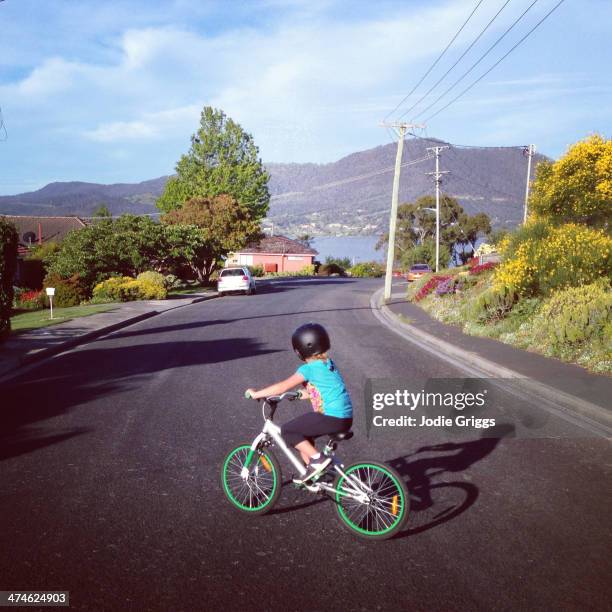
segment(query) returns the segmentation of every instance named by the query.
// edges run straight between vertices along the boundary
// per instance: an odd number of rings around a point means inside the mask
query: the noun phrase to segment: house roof
[[[250,243],[238,252],[245,254],[257,253],[278,254],[313,255],[318,254],[318,251],[306,246],[301,241],[290,239],[284,236],[278,235],[276,236],[267,236],[255,243]]]
[[[26,235],[30,233],[34,233],[34,239],[30,242],[37,243],[39,238],[39,231],[42,233],[42,242],[50,242],[48,241],[60,242],[66,236],[68,232],[74,229],[80,229],[86,226],[83,220],[75,216],[63,217],[21,216],[2,215],[9,221],[14,224],[17,229],[19,237],[19,242],[24,245],[29,245],[31,236]]]

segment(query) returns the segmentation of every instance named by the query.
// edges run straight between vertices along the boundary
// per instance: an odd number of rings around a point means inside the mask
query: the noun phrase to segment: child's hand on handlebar
[[[254,396],[256,392],[255,389],[251,388],[249,388],[245,391],[244,395],[246,399],[258,399],[254,397]]]

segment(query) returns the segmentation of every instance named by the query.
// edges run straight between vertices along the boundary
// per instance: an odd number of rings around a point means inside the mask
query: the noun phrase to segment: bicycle
[[[345,467],[334,455],[339,442],[353,438],[353,432],[331,434],[323,452],[333,460],[328,469],[318,476],[304,483],[293,483],[311,493],[329,495],[334,502],[341,524],[355,535],[368,540],[379,540],[391,538],[401,530],[408,517],[409,499],[406,487],[398,473],[391,467],[377,461],[364,461],[353,463]],[[264,426],[253,442],[240,444],[227,454],[222,464],[221,477],[222,489],[233,507],[240,511],[254,515],[262,515],[272,510],[280,495],[282,483],[281,466],[271,449],[275,444],[302,477],[307,473],[306,467],[281,437],[281,428],[272,421],[278,405],[283,400],[295,401],[301,395],[296,392],[286,392],[281,395],[264,398],[262,409]]]

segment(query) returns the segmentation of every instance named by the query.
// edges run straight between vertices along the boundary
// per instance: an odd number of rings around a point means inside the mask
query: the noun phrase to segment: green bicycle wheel
[[[280,494],[282,479],[280,466],[275,456],[267,449],[262,449],[252,453],[250,443],[240,445],[228,453],[224,460],[221,472],[221,482],[223,491],[235,509],[252,514],[264,514],[272,509]],[[248,460],[249,473],[247,478],[243,478],[242,472]]]
[[[401,530],[408,517],[409,499],[407,490],[399,474],[393,468],[378,462],[366,461],[352,464],[343,470],[346,476],[338,474],[334,486],[337,491],[335,498],[338,515],[343,525],[360,538],[380,540],[391,538]],[[363,500],[355,499],[349,494],[357,490],[363,492]]]

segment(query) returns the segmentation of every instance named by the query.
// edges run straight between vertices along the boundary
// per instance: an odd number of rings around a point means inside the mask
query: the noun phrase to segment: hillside
[[[384,231],[388,221],[396,147],[391,144],[352,154],[330,164],[266,164],[271,176],[270,187],[272,199],[266,227],[274,224],[275,230],[294,235],[304,233],[323,235],[375,234]],[[469,213],[487,211],[496,227],[516,225],[521,220],[526,176],[526,159],[520,150],[504,148],[470,149],[454,147],[441,153],[441,169],[451,171],[443,180],[442,190],[456,197]],[[0,214],[89,215],[102,203],[114,214],[129,212],[137,214],[157,212],[154,201],[161,193],[168,176],[138,183],[105,185],[79,182],[54,182],[37,191],[11,196],[0,196]],[[411,165],[405,165],[427,156],[426,147],[442,141],[412,139],[405,143],[400,188],[400,201],[410,201],[421,195],[433,193],[433,179],[425,173],[435,170],[433,158]]]

